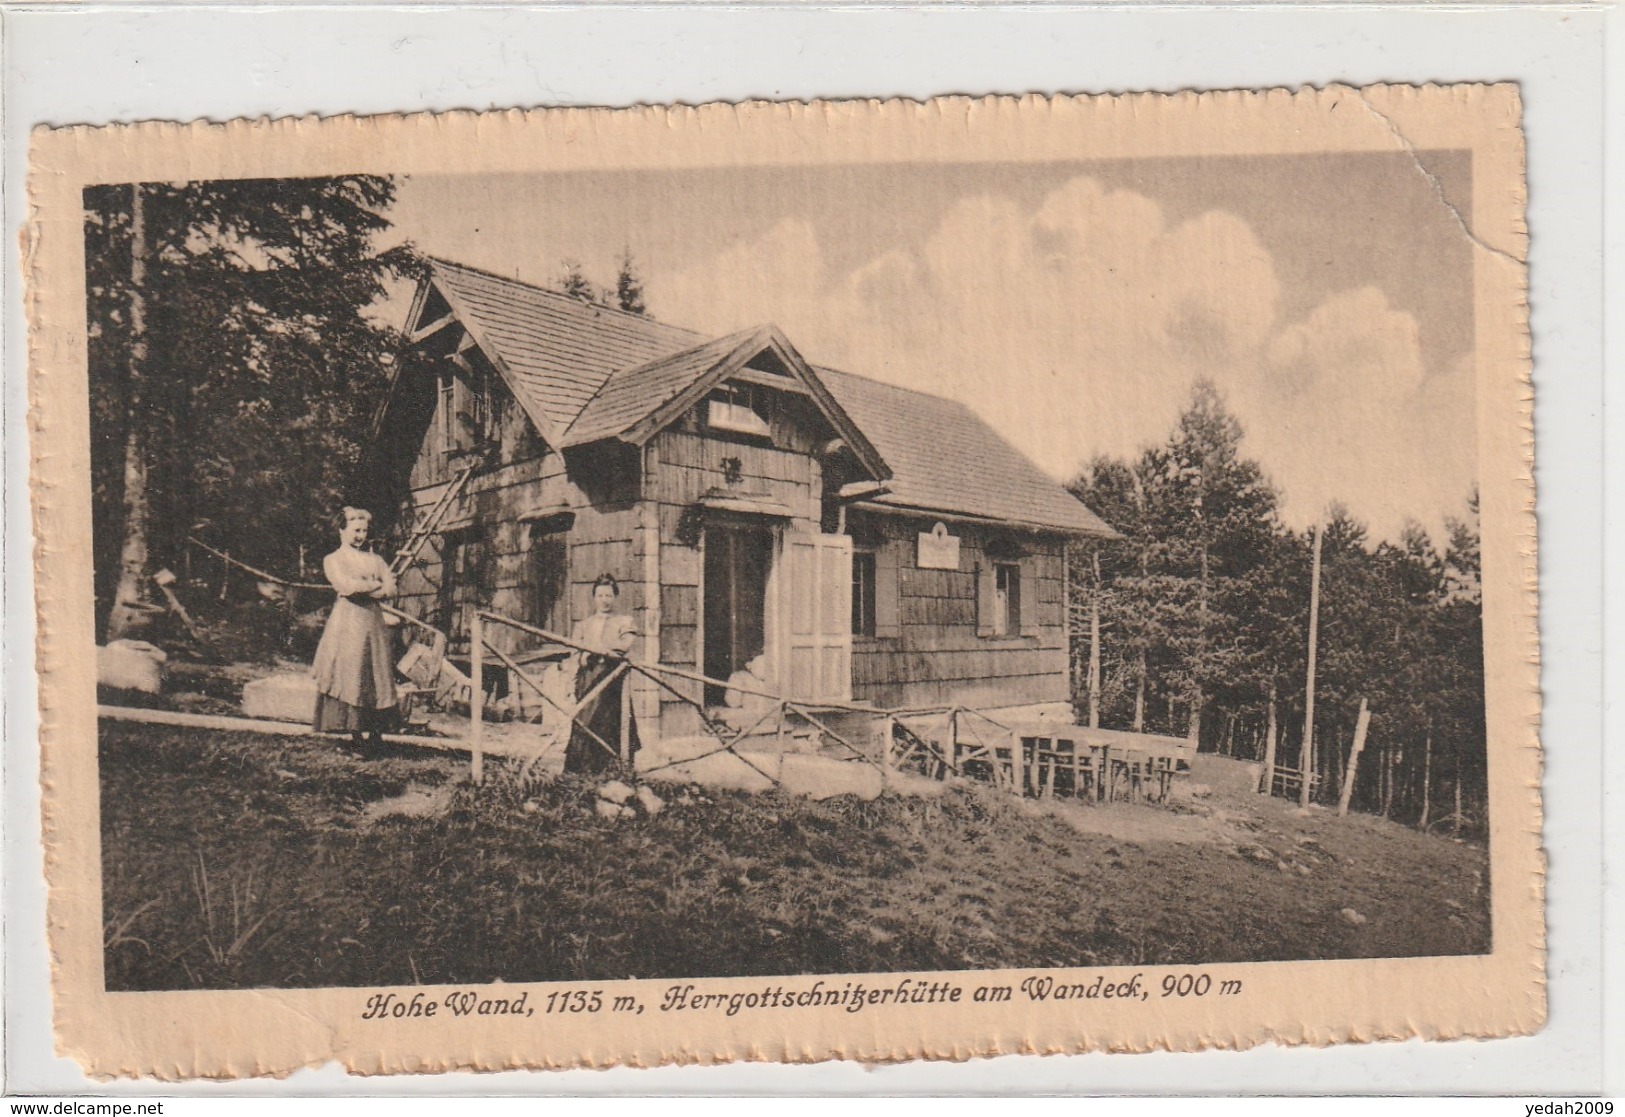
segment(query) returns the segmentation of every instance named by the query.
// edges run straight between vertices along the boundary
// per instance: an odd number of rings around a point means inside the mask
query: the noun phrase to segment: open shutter
[[[996,590],[995,574],[992,562],[984,560],[977,565],[976,599],[977,613],[977,629],[979,637],[991,637],[995,634]]]
[[[852,544],[849,536],[802,532],[785,533],[779,580],[780,600],[781,681],[790,697],[813,701],[849,701],[851,693],[851,604]]]
[[[900,638],[899,577],[899,546],[895,541],[885,540],[875,552],[875,637],[880,638]]]
[[[1040,633],[1040,599],[1038,578],[1040,563],[1037,558],[1029,557],[1022,560],[1019,565],[1019,616],[1020,634],[1025,637],[1037,637]]]

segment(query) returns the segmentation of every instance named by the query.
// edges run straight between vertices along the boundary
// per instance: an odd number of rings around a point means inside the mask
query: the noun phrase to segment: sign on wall
[[[960,539],[949,534],[944,523],[938,522],[929,533],[918,533],[917,567],[921,569],[940,569],[957,570],[959,566]]]

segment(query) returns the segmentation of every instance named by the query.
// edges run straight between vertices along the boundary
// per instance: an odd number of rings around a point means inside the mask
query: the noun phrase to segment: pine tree
[[[128,627],[129,615],[114,616],[113,602],[135,601],[153,568],[181,563],[187,538],[202,523],[246,561],[288,569],[301,542],[329,542],[331,512],[350,496],[347,486],[379,394],[387,383],[386,358],[399,348],[399,336],[367,313],[384,296],[386,279],[416,270],[411,248],[376,249],[394,193],[393,181],[372,175],[317,179],[251,180],[95,187],[85,193],[95,562],[99,615],[113,635]]]
[[[1146,451],[1140,470],[1147,492],[1148,519],[1157,543],[1152,566],[1169,576],[1170,635],[1176,664],[1170,678],[1183,691],[1188,708],[1187,735],[1200,740],[1203,712],[1210,695],[1236,671],[1235,613],[1228,603],[1240,578],[1266,555],[1277,524],[1277,497],[1258,464],[1239,455],[1243,431],[1211,381],[1199,379],[1167,445]]]
[[[628,246],[623,252],[613,293],[614,299],[613,304],[623,311],[644,316],[647,312],[643,283],[636,269],[634,259]]]
[[[599,301],[599,293],[592,283],[585,276],[580,262],[572,259],[565,259],[563,263],[563,270],[557,282],[561,293],[585,302]]]

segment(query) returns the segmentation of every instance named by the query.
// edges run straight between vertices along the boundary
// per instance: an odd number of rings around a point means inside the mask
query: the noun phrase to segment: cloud
[[[1288,519],[1306,523],[1327,500],[1340,498],[1380,534],[1394,534],[1407,514],[1429,523],[1461,501],[1472,481],[1470,377],[1463,369],[1432,375],[1423,365],[1416,321],[1373,287],[1335,293],[1298,322],[1278,322],[1279,283],[1271,257],[1246,221],[1214,210],[1171,224],[1155,200],[1080,176],[1049,193],[1035,209],[997,195],[967,196],[949,207],[922,241],[879,254],[847,273],[831,273],[811,223],[788,217],[757,238],[728,245],[714,257],[650,279],[652,310],[662,318],[720,333],[773,320],[811,360],[963,400],[1048,471],[1064,478],[1097,451],[1124,456],[1166,436],[1198,375],[1214,379],[1249,432],[1246,446],[1285,491]]]
[[[1476,478],[1472,368],[1470,360],[1431,376],[1422,359],[1418,324],[1409,313],[1390,306],[1382,291],[1366,287],[1330,295],[1301,322],[1280,329],[1268,347],[1263,377],[1246,385],[1245,409],[1252,414],[1248,448],[1269,464],[1285,491],[1285,512],[1303,522],[1332,500],[1342,500],[1380,535],[1393,536],[1409,514],[1437,533],[1444,514],[1458,510]]]

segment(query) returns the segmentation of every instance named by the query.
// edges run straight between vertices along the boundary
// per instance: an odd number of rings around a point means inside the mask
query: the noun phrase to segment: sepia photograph
[[[1479,503],[1516,479],[1484,475],[1485,416],[1518,405],[1516,366],[1485,367],[1484,248],[1472,233],[1485,165],[1467,136],[1458,145],[961,157],[506,167],[421,164],[243,177],[88,179],[79,191],[89,532],[82,596],[95,636],[94,819],[102,994],[344,989],[353,1019],[678,1015],[998,1002],[1245,1001],[1272,963],[1487,958],[1515,916],[1492,903],[1494,794]]]
[[[1057,166],[302,180],[109,185],[86,192],[96,513],[103,858],[109,987],[132,989],[784,974],[1479,953],[1489,948],[1470,255],[1434,190],[1469,196],[1468,160],[1442,151],[1429,171],[1405,155],[1176,159]]]

